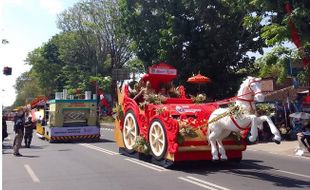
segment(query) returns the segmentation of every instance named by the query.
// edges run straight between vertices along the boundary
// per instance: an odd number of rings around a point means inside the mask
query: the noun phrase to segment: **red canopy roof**
[[[44,105],[48,100],[49,99],[45,96],[40,96],[36,97],[31,103],[30,102],[31,108],[33,108],[39,105]]]
[[[152,88],[155,88],[153,89],[158,90],[161,83],[168,83],[175,79],[177,75],[177,70],[172,66],[162,62],[162,63],[157,64],[153,65],[148,68],[148,74],[145,74],[142,78],[142,80],[146,81],[150,81]]]
[[[191,83],[195,83],[200,84],[210,82],[210,79],[208,77],[204,76],[199,73],[199,74],[196,75],[192,77],[188,78],[187,82]]]

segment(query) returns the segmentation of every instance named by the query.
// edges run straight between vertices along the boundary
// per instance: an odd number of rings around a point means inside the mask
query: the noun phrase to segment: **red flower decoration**
[[[187,118],[186,114],[182,113],[184,114],[181,114],[179,118],[181,119],[179,120],[183,120],[187,119]]]

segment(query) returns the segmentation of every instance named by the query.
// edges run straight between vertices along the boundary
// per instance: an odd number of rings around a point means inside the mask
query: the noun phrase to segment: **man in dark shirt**
[[[25,114],[23,108],[20,108],[17,113],[14,120],[15,122],[14,126],[15,136],[13,144],[14,153],[14,156],[22,156],[19,152],[23,138],[24,132],[24,128],[25,118],[24,120]]]
[[[6,117],[3,115],[2,118],[2,141],[8,136],[7,129]]]
[[[26,121],[24,126],[25,130],[24,138],[25,146],[26,148],[30,148],[30,146],[32,138],[33,132],[33,124],[31,116],[30,118],[29,116],[27,121]]]

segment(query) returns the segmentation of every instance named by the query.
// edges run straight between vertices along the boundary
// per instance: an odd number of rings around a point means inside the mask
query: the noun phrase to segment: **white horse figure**
[[[237,116],[226,116],[216,121],[213,121],[217,119],[215,118],[227,112],[229,108],[219,108],[214,111],[211,115],[209,119],[208,132],[209,136],[208,136],[211,146],[212,160],[219,160],[218,153],[219,152],[222,160],[227,160],[226,152],[223,145],[222,140],[229,135],[232,131],[239,132],[250,127],[250,131],[251,135],[248,139],[253,143],[256,139],[258,134],[258,130],[257,126],[261,126],[262,122],[266,120],[274,136],[273,140],[277,143],[280,143],[281,139],[280,133],[272,121],[269,116],[263,116],[257,117],[255,114],[255,106],[254,101],[263,102],[265,97],[262,93],[261,88],[260,78],[248,77],[243,83],[242,83],[238,92],[237,96],[233,99],[236,105],[244,111]],[[216,141],[218,145],[218,149],[217,150]]]

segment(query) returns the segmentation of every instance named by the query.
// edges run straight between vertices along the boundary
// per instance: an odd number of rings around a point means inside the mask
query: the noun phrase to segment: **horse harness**
[[[232,121],[237,128],[241,130],[245,130],[250,127],[251,123],[251,121],[248,125],[247,124],[245,128],[244,126],[244,128],[240,126],[232,115],[230,117]]]
[[[253,83],[256,83],[262,81],[260,80],[251,80],[248,86],[247,86],[250,91],[250,92],[244,94],[240,96],[236,97],[236,100],[238,100],[246,102],[250,104],[250,106],[251,110],[249,111],[253,112],[254,110],[253,104],[252,104],[254,101],[254,97],[253,99],[249,99],[241,98],[241,97],[246,95],[248,94],[252,94],[254,96],[257,94],[262,93],[262,91],[254,92],[254,91],[251,87],[250,85]]]
[[[251,93],[254,97],[255,94],[262,93],[261,91],[255,92],[254,91],[251,87],[250,85],[253,83],[259,82],[262,80],[253,80],[249,83],[248,87],[250,91],[251,92],[241,95],[243,96]],[[254,98],[252,99],[246,99],[238,97],[235,99],[238,100],[246,102],[250,104],[250,108],[251,108],[250,112],[253,112],[254,110],[253,104],[254,100]],[[237,128],[241,130],[244,130],[250,127],[251,123],[251,121],[248,125],[247,124],[245,128],[242,128],[237,122],[235,118],[231,115],[230,117],[232,121]]]

